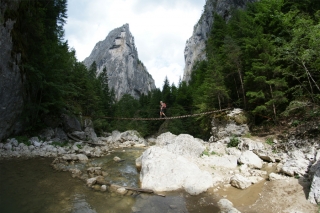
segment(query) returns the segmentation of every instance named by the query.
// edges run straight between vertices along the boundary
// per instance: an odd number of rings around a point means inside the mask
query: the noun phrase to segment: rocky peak
[[[207,39],[208,41],[208,36],[211,30],[213,22],[214,22],[213,13],[216,13],[223,17],[227,21],[230,17],[230,13],[232,9],[237,9],[244,8],[247,3],[253,3],[259,0],[207,0],[204,8],[204,12],[202,13],[201,17],[196,25],[194,26],[193,35],[187,40],[184,52],[185,60],[185,66],[184,70],[183,81],[189,82],[191,76],[192,68],[195,62],[206,59],[206,54],[205,50]]]
[[[104,40],[97,43],[91,53],[90,56],[85,59],[83,63],[88,67],[95,61],[97,65],[97,73],[100,73],[105,67],[107,70],[109,88],[115,90],[116,99],[118,100],[125,94],[130,94],[135,98],[139,98],[141,94],[146,94],[150,91],[156,88],[155,85],[154,80],[138,57],[137,49],[135,45],[134,38],[129,29],[129,24],[126,24],[121,27],[112,30]]]

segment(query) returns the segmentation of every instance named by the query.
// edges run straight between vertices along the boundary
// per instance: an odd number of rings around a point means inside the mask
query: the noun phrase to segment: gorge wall
[[[15,20],[6,19],[4,15],[6,10],[16,10],[19,3],[18,0],[13,1],[5,0],[0,2],[0,73],[0,141],[5,138],[12,134],[18,133],[22,130],[22,126],[19,120],[23,109],[24,101],[23,102],[24,88],[23,83],[25,77],[21,73],[19,66],[21,59],[21,53],[13,53],[13,45],[11,33],[15,24]]]
[[[183,81],[189,82],[191,75],[193,65],[198,61],[205,60],[206,58],[206,53],[205,49],[209,34],[211,30],[214,19],[213,14],[216,13],[221,16],[227,21],[230,17],[232,9],[237,9],[244,8],[247,3],[253,3],[259,0],[207,0],[205,5],[204,10],[197,24],[194,26],[193,35],[187,40],[184,52],[185,61],[185,65],[183,77]]]
[[[129,25],[126,24],[121,27],[112,30],[104,40],[97,43],[91,53],[90,56],[85,59],[83,63],[88,67],[95,61],[97,65],[97,73],[100,73],[105,67],[107,70],[109,88],[114,89],[116,98],[118,100],[125,94],[129,94],[138,99],[142,94],[146,94],[150,91],[156,88],[154,80],[138,57],[137,49],[134,42],[134,38],[129,30]]]

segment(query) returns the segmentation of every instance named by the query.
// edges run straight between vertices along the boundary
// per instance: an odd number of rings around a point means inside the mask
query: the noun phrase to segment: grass
[[[210,152],[208,151],[210,150],[206,149],[202,152],[201,156],[207,155],[208,156],[213,155],[217,155],[219,154],[214,151]]]
[[[247,133],[242,137],[250,138],[253,136],[248,132],[249,133]]]
[[[79,144],[75,145],[79,148],[77,149],[82,149],[83,147]]]

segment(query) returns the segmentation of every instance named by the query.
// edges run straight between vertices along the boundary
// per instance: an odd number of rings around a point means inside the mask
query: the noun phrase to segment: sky
[[[134,37],[138,53],[139,58],[144,64],[155,81],[156,87],[162,88],[165,77],[167,76],[169,82],[178,85],[179,78],[183,76],[183,71],[185,63],[184,58],[184,50],[186,42],[192,35],[194,26],[200,18],[205,4],[205,0],[68,0],[67,22],[65,25],[65,37],[70,47],[75,49],[78,61],[82,61],[89,56],[96,43],[105,39],[110,31],[123,25],[128,23],[131,33]]]

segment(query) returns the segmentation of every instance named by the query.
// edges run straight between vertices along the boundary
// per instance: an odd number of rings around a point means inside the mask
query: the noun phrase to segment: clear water
[[[67,172],[60,172],[53,169],[50,165],[53,159],[35,158],[37,159],[26,159],[4,160],[0,160],[0,213],[35,213],[39,212],[44,213],[68,212],[77,213],[107,213],[130,212],[152,213],[175,212],[208,212],[213,213],[219,211],[216,205],[217,197],[211,193],[206,193],[196,196],[191,196],[183,192],[174,192],[166,193],[165,197],[155,195],[141,194],[136,194],[129,196],[122,196],[114,193],[95,191],[87,187],[83,181],[71,177],[71,173]],[[124,186],[139,187],[139,175],[135,167],[135,159],[141,155],[142,149],[128,149],[124,152],[121,150],[117,151],[106,157],[94,159],[90,161],[90,165],[74,164],[69,166],[84,169],[90,166],[101,166],[103,171],[108,172],[108,181]],[[116,155],[125,161],[117,163],[112,160]]]

